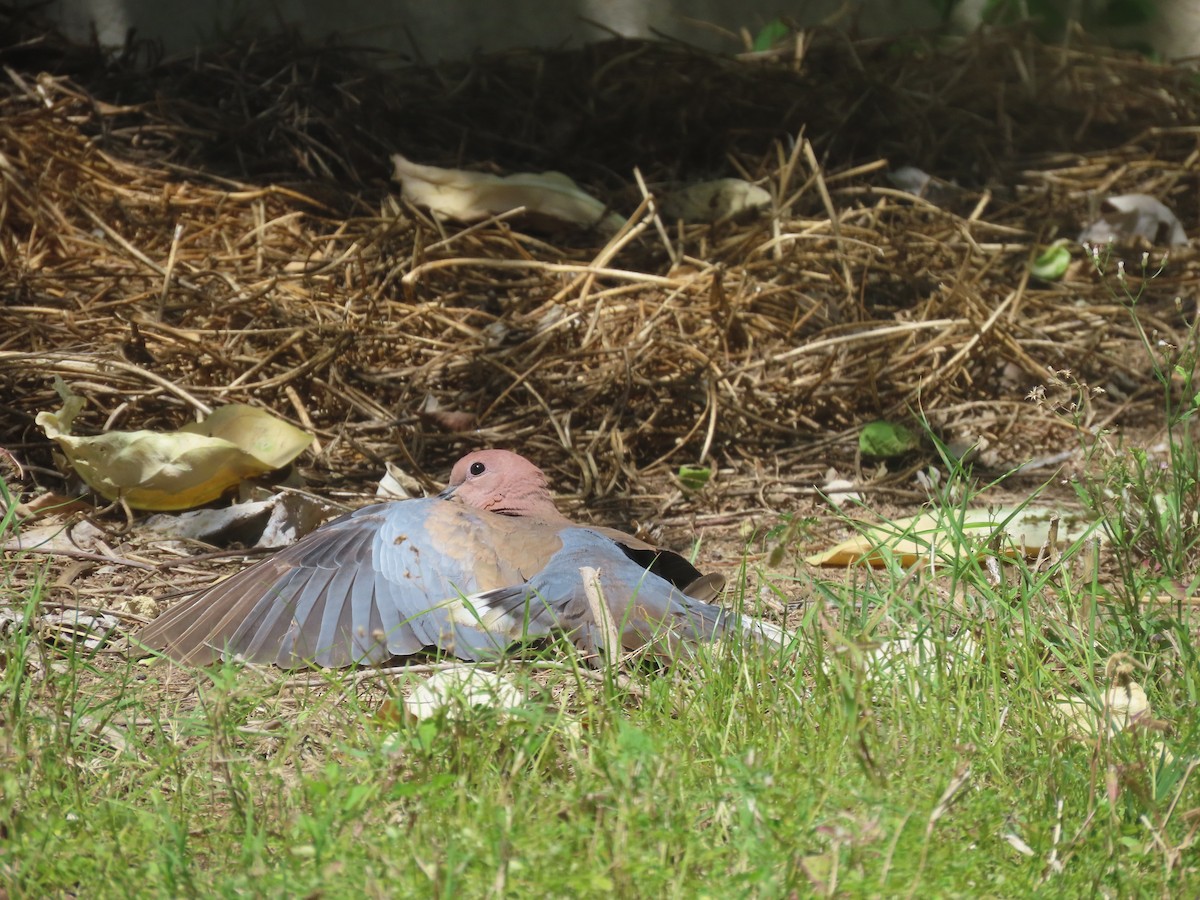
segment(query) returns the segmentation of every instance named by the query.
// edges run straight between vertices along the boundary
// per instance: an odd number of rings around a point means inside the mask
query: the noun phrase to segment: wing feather
[[[139,641],[180,661],[201,665],[231,654],[288,668],[309,664],[338,667],[408,655],[430,647],[470,660],[493,655],[513,642],[562,630],[592,650],[607,632],[596,626],[579,569],[584,566],[599,570],[601,591],[627,650],[649,642],[671,649],[679,640],[703,640],[735,627],[736,618],[708,602],[721,586],[719,577],[703,578],[685,559],[610,530],[571,526],[555,521],[499,515],[438,498],[373,505],[329,523],[283,551],[170,608],[139,634]]]
[[[446,611],[467,595],[522,581],[518,567],[537,555],[520,550],[521,527],[502,517],[435,498],[374,505],[330,522],[295,544],[176,605],[140,632],[139,642],[181,661],[202,666],[228,654],[289,668],[308,663],[336,667],[418,652],[424,647],[438,646],[469,660],[496,650],[497,639]]]

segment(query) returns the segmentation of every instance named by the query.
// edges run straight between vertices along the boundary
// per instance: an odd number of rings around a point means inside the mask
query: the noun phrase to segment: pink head
[[[471,452],[460,459],[453,468],[448,487],[441,495],[474,508],[512,516],[535,516],[545,518],[562,518],[554,505],[545,475],[537,466],[518,454],[504,450],[490,449]]]

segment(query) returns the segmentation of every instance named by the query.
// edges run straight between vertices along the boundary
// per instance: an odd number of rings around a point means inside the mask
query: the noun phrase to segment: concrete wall
[[[70,35],[86,40],[94,28],[102,43],[120,46],[128,30],[136,27],[139,37],[161,40],[168,53],[181,52],[228,34],[285,24],[298,26],[312,40],[335,33],[344,41],[412,53],[415,48],[426,60],[467,57],[475,52],[522,46],[537,47],[567,46],[617,33],[630,37],[649,37],[657,33],[716,50],[738,50],[737,30],[744,27],[752,32],[781,15],[805,25],[839,17],[844,24],[853,20],[862,35],[884,35],[937,25],[932,0],[818,0],[490,0],[53,0],[46,9]],[[1167,58],[1200,55],[1200,0],[1158,0],[1159,20],[1133,37],[1149,43]],[[969,25],[985,0],[964,0],[955,18]],[[1076,0],[1083,4],[1103,0]]]

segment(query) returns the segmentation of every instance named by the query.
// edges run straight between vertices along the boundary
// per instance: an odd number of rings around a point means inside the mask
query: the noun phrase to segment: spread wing
[[[328,667],[377,662],[434,648],[468,660],[496,654],[515,641],[565,631],[589,651],[603,644],[608,630],[596,622],[580,570],[583,566],[599,570],[600,591],[624,647],[631,649],[650,642],[668,649],[680,641],[703,640],[730,630],[746,630],[775,643],[781,642],[766,623],[753,624],[706,602],[721,585],[718,577],[703,578],[683,559],[612,531],[480,511],[439,498],[373,505],[326,524],[292,546],[175,605],[139,633],[139,642],[184,663],[203,665],[228,655],[287,668],[313,664]]]
[[[568,527],[557,531],[559,547],[527,583],[484,592],[471,598],[475,609],[493,634],[506,634],[515,641],[522,633],[566,632],[589,653],[606,644],[607,625],[597,622],[580,569],[584,567],[598,571],[599,598],[607,607],[607,616],[617,632],[622,648],[632,650],[651,643],[662,655],[673,656],[680,642],[704,641],[729,631],[750,630],[739,616],[698,598],[715,584],[718,589],[722,581],[681,573],[685,587],[671,582],[640,557],[631,555],[626,542],[606,529]]]
[[[479,512],[444,500],[430,499],[371,505],[327,524],[293,545],[169,609],[137,635],[141,643],[189,664],[204,664],[233,653],[256,663],[274,663],[289,669],[305,663],[333,667],[376,662],[434,647],[466,659],[492,654],[508,645],[508,638],[485,630],[468,598],[480,592],[521,585],[539,570],[557,547],[553,531],[524,528],[520,520]],[[532,621],[530,636],[544,632]]]

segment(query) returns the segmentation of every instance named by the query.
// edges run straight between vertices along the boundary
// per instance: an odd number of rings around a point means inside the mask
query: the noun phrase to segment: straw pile
[[[1028,263],[1053,238],[1074,236],[1088,217],[1090,196],[1135,192],[1157,195],[1194,231],[1199,206],[1197,145],[1200,98],[1190,74],[1110,52],[1046,47],[1011,31],[947,47],[850,42],[837,34],[811,33],[798,49],[754,59],[720,59],[672,46],[616,42],[566,53],[511,52],[451,67],[403,66],[358,51],[307,48],[284,36],[157,62],[136,46],[116,60],[37,34],[3,52],[7,72],[0,87],[1,430],[40,483],[52,485],[49,445],[31,423],[37,411],[57,407],[50,381],[59,374],[89,398],[89,428],[177,427],[202,408],[236,401],[264,406],[317,433],[321,451],[303,467],[310,481],[362,485],[376,477],[383,459],[438,477],[461,451],[481,444],[522,448],[585,497],[642,489],[642,477],[701,460],[809,484],[829,461],[852,459],[856,425],[921,411],[949,437],[988,437],[1002,466],[1057,448],[1069,428],[1024,398],[1054,367],[1109,391],[1095,406],[1095,421],[1122,422],[1152,390],[1127,309],[1113,299],[1117,283],[1081,262],[1057,285],[1029,280]],[[499,172],[562,170],[630,220],[611,242],[587,233],[536,232],[508,218],[465,228],[402,205],[386,159],[391,151],[425,163]],[[651,194],[683,181],[740,174],[767,186],[776,202],[766,215],[707,226],[659,220],[635,180],[635,166]],[[1174,341],[1195,310],[1196,256],[1184,249],[1148,287],[1137,314],[1154,335]],[[939,205],[892,188],[885,172],[906,163],[958,184]]]

